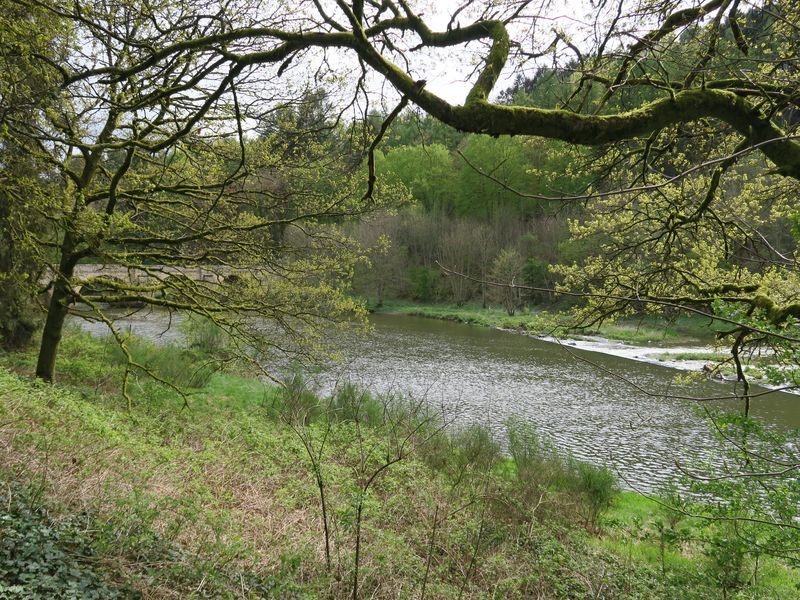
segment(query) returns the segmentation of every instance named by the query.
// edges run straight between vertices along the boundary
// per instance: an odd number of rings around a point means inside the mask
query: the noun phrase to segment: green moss
[[[504,23],[497,21],[486,21],[483,26],[492,39],[492,45],[486,58],[486,62],[476,82],[466,98],[465,106],[472,105],[476,103],[486,102],[508,58],[510,39]]]

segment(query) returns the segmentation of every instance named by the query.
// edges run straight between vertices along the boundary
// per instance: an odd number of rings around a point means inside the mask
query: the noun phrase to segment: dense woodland
[[[758,363],[760,381],[790,392],[800,387],[800,138],[800,15],[795,0],[591,1],[576,7],[516,0],[441,5],[401,0],[265,2],[246,0],[0,0],[0,494],[9,499],[0,515],[0,598],[326,597],[331,598],[794,598],[798,587],[800,464],[796,432],[773,431],[750,417],[751,407],[770,392],[752,386],[752,364]],[[551,316],[563,332],[588,331],[616,320],[697,318],[732,376],[727,416],[703,412],[725,451],[720,465],[692,465],[653,501],[619,490],[613,474],[602,465],[578,462],[526,423],[509,423],[502,441],[480,427],[449,427],[414,398],[379,395],[344,384],[327,395],[315,392],[301,370],[331,355],[331,329],[366,328],[368,311],[396,299]],[[115,321],[119,308],[156,310],[186,318],[185,345],[160,347],[130,334]],[[460,102],[447,101],[426,78],[437,63],[460,69],[471,87]],[[105,325],[109,339],[96,339],[68,327],[76,317]],[[275,371],[275,354],[301,369],[291,376]]]

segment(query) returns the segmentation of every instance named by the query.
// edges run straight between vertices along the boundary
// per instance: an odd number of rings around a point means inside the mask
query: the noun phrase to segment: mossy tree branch
[[[362,60],[387,79],[399,92],[437,119],[461,131],[494,135],[528,135],[560,140],[576,144],[594,146],[645,136],[669,126],[711,118],[728,124],[752,144],[763,144],[762,151],[776,166],[780,174],[800,180],[800,144],[787,138],[783,129],[743,96],[758,95],[750,88],[750,93],[740,94],[739,83],[729,80],[693,88],[671,84],[668,96],[647,103],[634,110],[609,114],[581,114],[566,110],[501,105],[490,102],[489,98],[508,59],[510,42],[506,24],[497,20],[480,20],[468,26],[435,33],[403,3],[406,17],[396,16],[380,21],[365,29],[357,25],[351,32],[309,33],[293,34],[255,29],[251,31],[227,34],[226,39],[245,36],[256,38],[275,36],[297,47],[337,47],[353,50]],[[380,52],[373,42],[373,38],[393,30],[401,32],[414,31],[422,41],[417,47],[452,47],[483,39],[491,39],[491,45],[477,78],[463,106],[455,105],[419,85],[411,75]],[[697,20],[726,3],[716,0],[699,7],[679,12],[667,18],[663,26],[629,49],[628,56],[635,56],[643,49],[677,28]],[[271,52],[231,57],[241,65],[275,61],[275,54]],[[628,68],[623,67],[608,89],[613,89]]]

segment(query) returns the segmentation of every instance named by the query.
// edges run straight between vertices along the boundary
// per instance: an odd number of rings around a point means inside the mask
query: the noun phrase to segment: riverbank
[[[379,307],[369,307],[372,312],[380,314],[398,314],[457,322],[527,335],[566,346],[697,373],[703,372],[716,378],[735,380],[735,372],[728,349],[715,346],[715,328],[708,318],[697,316],[682,316],[668,322],[654,315],[645,315],[612,323],[607,322],[589,329],[574,329],[568,314],[559,311],[535,310],[509,316],[503,309],[467,305],[463,306],[418,303],[396,300],[387,300]],[[759,358],[745,370],[753,380],[767,385],[763,367],[769,364],[764,358]]]
[[[109,342],[70,330],[64,341],[59,368],[62,385],[45,385],[31,380],[32,354],[13,354],[0,357],[0,469],[4,498],[0,552],[2,583],[37,587],[43,597],[56,597],[58,589],[92,589],[98,598],[289,598],[350,597],[357,578],[361,597],[479,598],[492,597],[718,598],[717,563],[701,543],[701,524],[682,520],[687,538],[664,538],[666,516],[656,504],[634,494],[614,492],[608,472],[576,462],[546,444],[532,429],[519,428],[512,458],[504,458],[491,438],[478,428],[447,433],[420,406],[346,387],[330,398],[320,398],[296,380],[285,391],[242,374],[216,371],[188,381],[186,399],[142,376],[132,379],[130,409],[119,393],[122,365]],[[798,577],[780,564],[761,558],[757,581],[745,589],[761,597],[792,599]],[[181,374],[194,358],[183,349],[166,346],[146,350],[149,367]],[[23,578],[10,557],[24,541]]]
[[[477,305],[465,305],[461,306],[441,304],[417,303],[399,300],[387,300],[379,307],[371,306],[370,310],[377,313],[400,314],[461,322],[467,324],[505,329],[542,337],[602,339],[633,344],[669,347],[694,346],[705,347],[713,342],[715,330],[710,327],[709,319],[698,316],[681,316],[670,323],[650,314],[613,323],[604,323],[591,329],[574,329],[571,325],[569,316],[564,312],[539,309],[526,312],[522,311],[510,317],[504,310],[497,308],[483,308]]]
[[[367,335],[333,332],[328,341],[337,358],[309,366],[307,373],[322,390],[329,391],[340,381],[356,382],[362,388],[385,393],[397,393],[425,400],[439,409],[443,417],[461,426],[476,423],[488,428],[497,439],[505,440],[505,422],[515,418],[534,424],[564,450],[581,459],[610,466],[626,480],[624,485],[652,492],[677,473],[675,463],[717,459],[716,442],[707,424],[686,401],[649,395],[621,381],[615,374],[620,374],[654,394],[665,393],[688,397],[716,397],[730,394],[730,388],[701,376],[676,383],[677,372],[645,363],[553,344],[528,335],[510,335],[507,331],[486,327],[474,327],[454,322],[401,315],[379,314],[371,315],[372,328]],[[194,331],[193,322],[178,315],[156,310],[141,312],[133,318],[124,311],[115,315],[119,329],[152,341],[152,345],[185,344],[193,348],[213,340],[208,331]],[[800,412],[792,408],[795,398],[777,396],[754,405],[754,414],[767,423],[800,427]],[[193,372],[191,359],[164,371],[167,376],[183,381]],[[289,363],[278,360],[271,365],[276,375],[290,376],[294,369]],[[103,324],[95,326],[76,320],[74,324],[100,336],[108,334]],[[647,414],[647,419],[621,419],[619,415]],[[228,354],[223,347],[208,354],[219,356]],[[740,407],[738,401],[727,403],[732,411]],[[149,360],[150,350],[141,348],[145,361]],[[687,438],[696,442],[686,448]]]

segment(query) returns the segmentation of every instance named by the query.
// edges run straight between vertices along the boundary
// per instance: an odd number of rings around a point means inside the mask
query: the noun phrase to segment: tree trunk
[[[68,310],[68,284],[63,278],[59,278],[55,283],[49,304],[39,352],[36,370],[36,376],[48,382],[53,382],[55,370],[55,364],[58,348],[62,335],[63,327]]]
[[[67,233],[61,247],[61,260],[59,266],[59,272],[54,275],[53,291],[48,307],[36,368],[36,376],[47,382],[52,382],[54,378],[56,357],[61,339],[71,294],[71,290],[69,281],[73,274],[78,257],[73,254],[75,243],[72,235]]]

